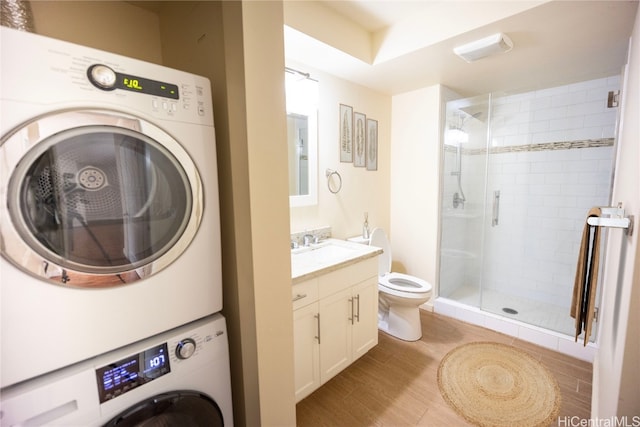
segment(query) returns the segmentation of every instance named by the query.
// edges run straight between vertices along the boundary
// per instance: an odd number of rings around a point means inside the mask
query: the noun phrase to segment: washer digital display
[[[102,367],[96,370],[96,374],[99,394],[100,404],[108,401],[144,384],[171,372],[169,358],[167,343],[164,343],[139,353]]]

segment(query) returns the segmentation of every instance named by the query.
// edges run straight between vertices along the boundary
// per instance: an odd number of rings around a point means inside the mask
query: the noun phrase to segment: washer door
[[[77,287],[100,287],[121,285],[150,276],[170,264],[184,251],[195,235],[201,220],[203,203],[202,184],[194,163],[178,142],[163,130],[137,117],[106,111],[73,111],[49,115],[25,124],[2,139],[0,147],[0,194],[5,201],[0,209],[0,231],[2,255],[18,267],[33,275],[60,284]]]
[[[168,427],[172,426],[189,427],[213,427],[224,426],[224,420],[220,409],[214,401],[202,394],[190,391],[175,392],[157,395],[123,412],[104,425],[104,427]]]

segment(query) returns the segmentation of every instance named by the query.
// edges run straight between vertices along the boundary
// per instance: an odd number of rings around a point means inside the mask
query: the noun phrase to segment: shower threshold
[[[482,310],[476,307],[449,298],[439,297],[433,303],[434,312],[466,322],[487,328],[564,354],[592,363],[597,346],[591,341],[585,348],[580,340],[576,343],[573,336],[540,327],[521,321],[518,315],[506,314],[499,309],[495,312]]]

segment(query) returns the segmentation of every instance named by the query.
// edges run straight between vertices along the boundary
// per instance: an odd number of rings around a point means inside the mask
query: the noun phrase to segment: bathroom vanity
[[[292,293],[294,324],[294,350],[296,403],[304,398],[375,346],[378,341],[377,319],[378,307],[378,257],[382,249],[334,239],[330,239],[317,245],[292,250]]]

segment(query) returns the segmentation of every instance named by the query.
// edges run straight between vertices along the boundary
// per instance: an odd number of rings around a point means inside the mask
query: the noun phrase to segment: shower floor
[[[575,329],[575,320],[569,316],[569,308],[541,302],[529,300],[524,298],[503,293],[493,290],[482,290],[482,310],[546,329],[573,336]],[[471,286],[463,286],[445,298],[467,305],[477,307],[480,300],[479,288]],[[516,310],[518,314],[510,314],[502,309]]]

